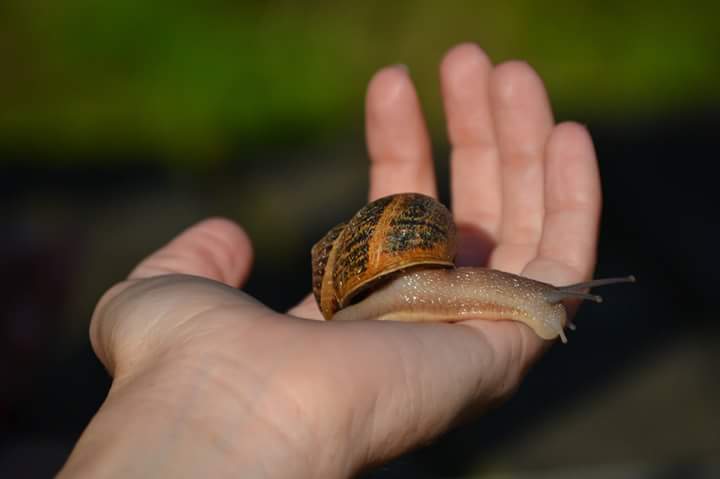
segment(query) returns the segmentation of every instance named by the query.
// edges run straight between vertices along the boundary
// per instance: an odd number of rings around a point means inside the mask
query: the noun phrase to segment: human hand
[[[249,273],[252,253],[249,239],[235,224],[215,218],[194,226],[140,264],[127,280],[108,291],[97,306],[90,329],[94,349],[114,378],[107,400],[82,437],[62,473],[97,477],[119,475],[220,476],[242,474],[255,477],[344,477],[395,456],[438,435],[466,410],[483,410],[510,394],[546,344],[521,322],[472,320],[453,325],[380,322],[324,322],[310,298],[285,315],[272,311],[239,290]],[[459,229],[459,263],[485,265],[561,285],[586,279],[593,269],[600,194],[592,142],[584,128],[576,124],[554,125],[545,90],[535,71],[523,63],[511,62],[493,68],[484,53],[474,45],[464,44],[449,51],[440,69],[451,144],[452,206]],[[370,199],[402,191],[437,194],[429,140],[413,86],[404,68],[390,67],[377,73],[369,85],[367,104],[367,138],[371,161]]]

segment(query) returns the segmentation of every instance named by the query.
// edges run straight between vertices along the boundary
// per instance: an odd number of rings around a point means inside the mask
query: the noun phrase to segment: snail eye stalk
[[[552,303],[558,303],[565,299],[572,299],[589,300],[598,303],[602,303],[602,297],[585,291],[595,287],[621,283],[632,283],[636,282],[635,276],[631,275],[630,276],[622,277],[599,279],[574,284],[555,288],[553,291],[547,293],[547,300]]]

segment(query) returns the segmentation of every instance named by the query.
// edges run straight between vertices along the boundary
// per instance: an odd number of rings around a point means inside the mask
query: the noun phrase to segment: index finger
[[[405,192],[417,192],[436,197],[435,175],[429,136],[416,92],[406,68],[402,66],[392,66],[380,70],[372,79],[368,87],[366,102],[366,136],[370,160],[370,201],[391,194]]]

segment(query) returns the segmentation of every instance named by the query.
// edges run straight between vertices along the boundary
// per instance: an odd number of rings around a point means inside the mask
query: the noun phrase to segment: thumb
[[[209,218],[187,229],[163,247],[143,260],[130,274],[130,279],[147,278],[167,274],[185,274],[209,278],[236,287],[242,286],[250,273],[253,255],[251,242],[244,230],[232,221],[221,218]]]
[[[243,297],[244,302],[259,306],[257,301],[233,288],[243,284],[250,272],[252,261],[252,246],[248,237],[240,227],[231,221],[219,218],[211,218],[192,226],[141,262],[131,273],[128,280],[117,284],[108,290],[97,304],[90,326],[90,339],[95,352],[111,374],[117,375],[118,358],[137,358],[139,351],[134,349],[137,345],[147,343],[149,337],[155,335],[159,318],[173,319],[162,324],[168,325],[181,319],[176,315],[167,315],[172,310],[181,311],[185,319],[218,299],[217,295],[230,295],[234,302]],[[185,303],[182,309],[178,308],[180,302]],[[133,348],[132,353],[122,348]]]
[[[225,325],[226,321],[217,321],[217,317],[228,318],[236,323],[240,318],[265,316],[272,311],[250,296],[239,290],[210,279],[178,274],[167,274],[151,278],[125,281],[111,288],[99,302],[94,312],[90,327],[90,339],[95,353],[114,378],[142,369],[140,363],[156,358],[182,344],[187,344],[194,338]],[[228,314],[214,314],[221,310]]]

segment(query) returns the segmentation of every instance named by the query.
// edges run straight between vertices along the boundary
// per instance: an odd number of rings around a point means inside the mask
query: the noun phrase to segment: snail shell
[[[435,199],[417,193],[404,193],[381,198],[366,205],[347,222],[334,227],[312,248],[313,292],[325,319],[373,319],[403,321],[440,321],[451,322],[471,319],[512,320],[522,322],[544,339],[560,338],[565,342],[564,328],[568,325],[563,299],[602,301],[600,297],[586,292],[592,287],[635,280],[633,276],[596,280],[560,287],[509,273],[485,268],[454,268],[456,230],[450,212]]]
[[[348,222],[335,226],[312,248],[313,292],[324,317],[329,320],[338,310],[347,306],[354,297],[386,279],[394,273],[418,265],[429,267],[452,267],[456,249],[455,239],[456,231],[452,216],[445,206],[431,197],[414,193],[406,193],[379,198],[360,209]]]

